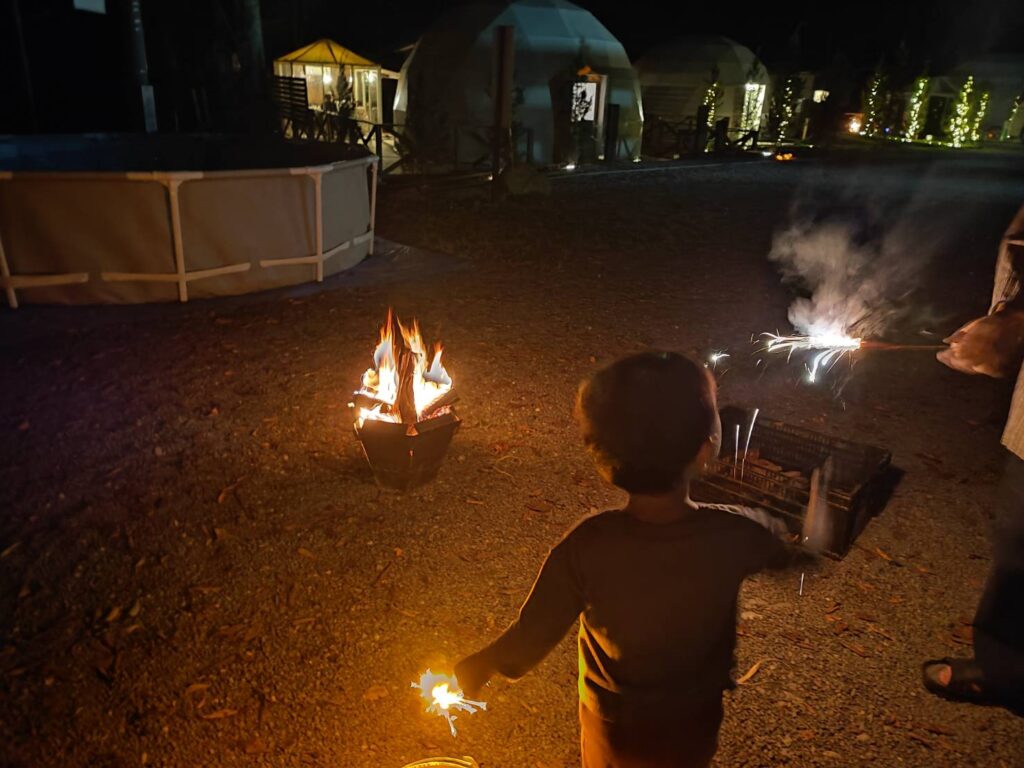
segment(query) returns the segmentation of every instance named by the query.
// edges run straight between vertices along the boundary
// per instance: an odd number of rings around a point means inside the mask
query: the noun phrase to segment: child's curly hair
[[[707,369],[684,355],[671,352],[646,352],[625,357],[594,373],[579,386],[575,411],[584,441],[605,479],[628,492],[645,494],[666,493],[677,487],[686,469],[697,456],[702,445],[712,436],[715,414],[715,384]]]

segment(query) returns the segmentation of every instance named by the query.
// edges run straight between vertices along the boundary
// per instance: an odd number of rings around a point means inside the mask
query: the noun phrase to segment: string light
[[[876,72],[869,85],[865,101],[864,112],[864,124],[863,133],[873,137],[882,134],[882,110],[884,75],[880,72]]]
[[[970,122],[971,102],[971,96],[974,86],[974,77],[969,75],[960,90],[954,108],[953,113],[948,124],[948,130],[951,145],[957,148],[961,147],[969,139],[971,128]]]
[[[1000,139],[1004,141],[1013,138],[1010,134],[1010,129],[1015,120],[1022,103],[1024,103],[1024,96],[1018,95],[1014,100],[1010,114],[1003,127],[1001,134]]]
[[[716,108],[720,93],[719,83],[716,79],[707,89],[704,96],[703,104],[708,107],[708,124],[714,126],[715,120]]]
[[[903,140],[910,141],[915,141],[923,129],[928,99],[928,91],[929,79],[923,76],[916,79],[907,110],[907,122]]]
[[[974,111],[973,122],[971,129],[971,142],[979,142],[981,138],[981,124],[988,106],[989,96],[989,92],[982,92]]]

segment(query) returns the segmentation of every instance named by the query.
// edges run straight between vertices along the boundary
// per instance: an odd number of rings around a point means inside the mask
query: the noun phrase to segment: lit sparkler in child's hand
[[[452,710],[462,711],[472,714],[480,710],[486,710],[486,702],[470,700],[465,698],[455,677],[441,674],[437,674],[428,669],[421,675],[419,682],[412,682],[411,687],[418,689],[422,698],[428,703],[426,711],[432,714],[443,716],[447,721],[453,737],[457,734],[454,722],[457,717]]]
[[[813,384],[816,380],[818,371],[822,368],[830,369],[841,357],[862,347],[862,340],[842,333],[828,333],[812,335],[801,335],[785,336],[765,332],[762,336],[765,340],[765,350],[770,353],[775,352],[783,352],[790,356],[795,352],[804,351],[814,352],[808,367],[808,380]]]

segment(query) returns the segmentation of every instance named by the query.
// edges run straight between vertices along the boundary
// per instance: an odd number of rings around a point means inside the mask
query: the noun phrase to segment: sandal
[[[966,702],[981,705],[992,705],[1006,707],[1016,713],[1024,706],[1024,702],[1019,697],[1010,695],[987,681],[983,671],[974,658],[945,658],[925,662],[922,666],[922,679],[925,688],[932,693],[949,701]],[[944,685],[937,679],[941,666],[949,666],[952,673],[948,684]]]

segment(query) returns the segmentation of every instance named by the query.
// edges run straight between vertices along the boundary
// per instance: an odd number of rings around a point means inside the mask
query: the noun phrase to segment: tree
[[[905,124],[903,132],[904,140],[913,141],[918,138],[924,126],[927,110],[929,91],[929,79],[925,74],[915,80],[910,99],[905,114]]]
[[[769,130],[780,141],[788,137],[791,128],[803,97],[803,80],[799,75],[794,73],[786,77],[782,82],[781,88],[773,95],[769,112],[769,119],[768,124]]]

